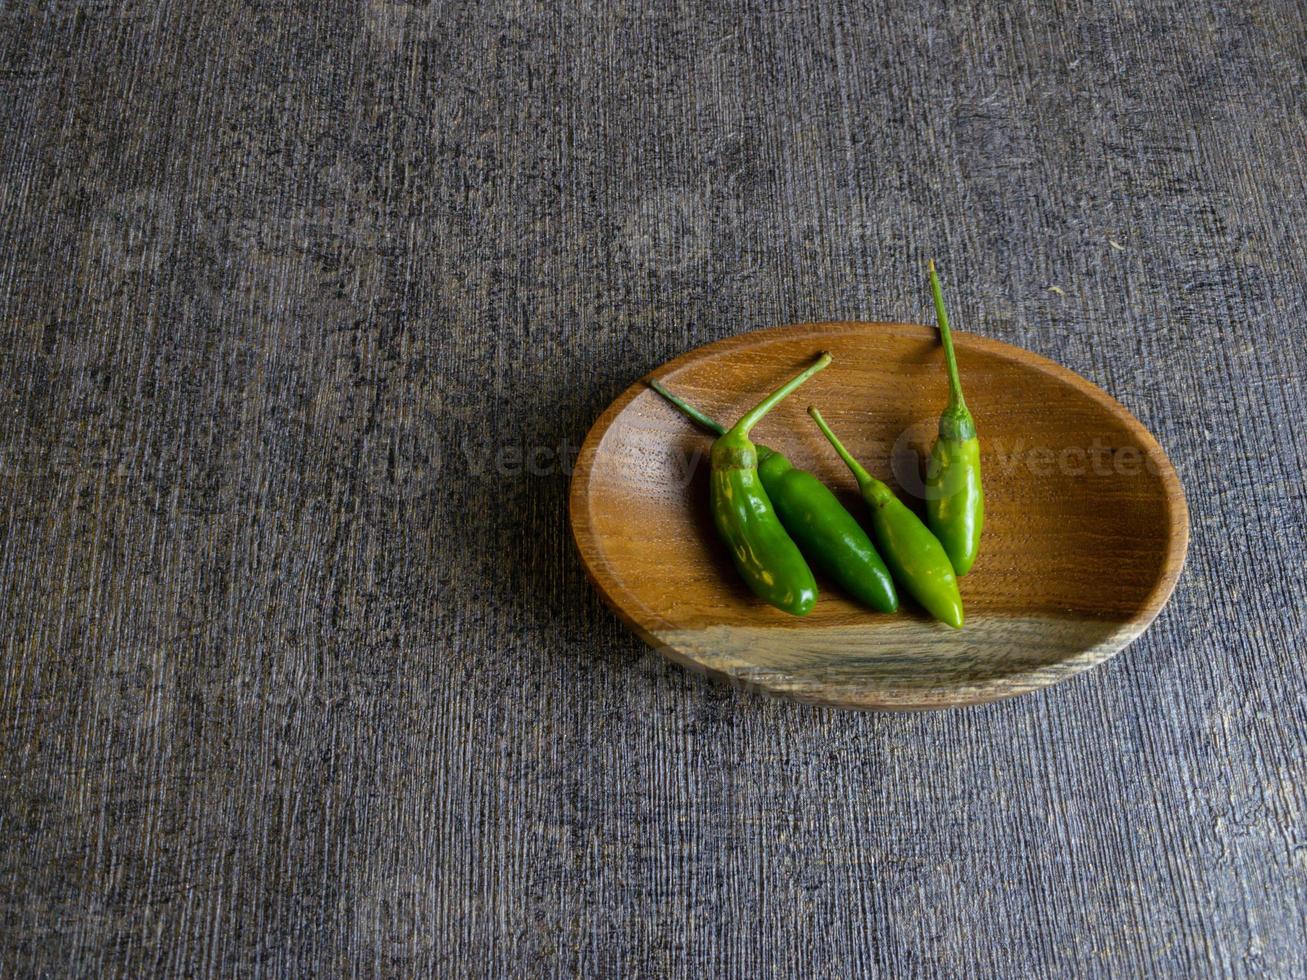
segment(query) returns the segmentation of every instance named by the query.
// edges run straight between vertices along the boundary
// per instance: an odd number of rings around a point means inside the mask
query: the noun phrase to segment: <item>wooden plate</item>
[[[1187,506],[1177,474],[1155,439],[1125,408],[1089,381],[1034,353],[972,335],[955,334],[964,388],[982,440],[987,519],[980,558],[961,584],[968,623],[959,632],[932,621],[906,597],[898,615],[876,614],[851,602],[820,576],[821,596],[811,615],[797,619],[756,600],[739,578],[711,523],[707,502],[709,437],[682,417],[640,380],[618,397],[592,427],[581,449],[569,492],[573,533],[589,574],[607,601],[645,640],[676,661],[773,694],[842,707],[916,709],[978,703],[1042,688],[1108,659],[1142,633],[1168,599],[1184,562],[1188,536]],[[860,520],[867,516],[852,479],[804,411],[816,403],[856,457],[920,510],[920,461],[931,445],[947,394],[942,353],[933,327],[882,323],[823,323],[759,330],[690,351],[652,374],[727,425],[824,349],[835,361],[764,419],[753,435],[826,481]]]

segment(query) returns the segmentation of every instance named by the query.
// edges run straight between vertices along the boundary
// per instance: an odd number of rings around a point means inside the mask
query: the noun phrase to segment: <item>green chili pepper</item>
[[[926,477],[926,510],[928,524],[946,551],[958,577],[967,574],[976,559],[984,521],[984,500],[980,467],[980,449],[974,422],[963,398],[949,324],[933,259],[928,267],[940,335],[943,344],[950,385],[949,403],[940,417],[938,438],[932,450]]]
[[[815,363],[768,396],[713,443],[711,454],[711,509],[715,525],[728,546],[738,570],[756,595],[780,609],[798,616],[808,614],[817,600],[817,587],[811,571],[778,518],[758,474],[758,451],[747,436],[755,424],[796,388],[831,362],[830,354],[823,354]]]
[[[919,518],[900,501],[885,484],[871,476],[848,452],[814,406],[807,411],[856,478],[861,494],[871,509],[874,530],[885,559],[898,582],[929,612],[938,619],[955,628],[963,626],[963,609],[955,573],[941,544]]]
[[[865,531],[826,486],[811,473],[795,468],[785,456],[763,445],[756,444],[760,480],[781,522],[807,558],[858,600],[880,611],[891,613],[898,609],[898,599],[891,575]],[[724,427],[687,402],[671,393],[658,382],[651,380],[648,384],[680,411],[706,429],[720,436],[725,433]]]

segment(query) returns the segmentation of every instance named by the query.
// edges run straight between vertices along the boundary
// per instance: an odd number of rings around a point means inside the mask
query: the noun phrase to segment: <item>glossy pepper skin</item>
[[[814,406],[808,412],[857,480],[861,494],[870,508],[877,541],[896,580],[910,594],[934,617],[954,628],[961,628],[964,621],[963,607],[955,573],[947,553],[933,534],[910,509],[903,504],[884,483],[874,478],[850,455]]]
[[[783,527],[769,499],[758,472],[758,450],[747,436],[754,425],[798,386],[830,363],[831,357],[826,353],[807,369],[773,392],[714,442],[711,453],[710,506],[716,528],[728,546],[740,574],[756,595],[785,612],[798,616],[808,614],[818,598],[815,579],[798,548]]]
[[[782,524],[808,560],[837,583],[854,598],[878,611],[893,613],[898,609],[898,596],[889,571],[865,531],[829,489],[811,473],[795,468],[785,456],[763,445],[756,445],[760,480]],[[719,435],[725,431],[722,426],[685,401],[672,394],[654,380],[649,385],[682,412],[705,428]]]
[[[941,339],[944,349],[950,387],[949,403],[941,415],[938,437],[932,449],[926,476],[926,504],[927,522],[947,553],[957,575],[962,577],[971,569],[977,557],[984,520],[984,497],[981,479],[980,448],[974,422],[963,397],[948,319],[935,266],[932,260],[928,268]]]

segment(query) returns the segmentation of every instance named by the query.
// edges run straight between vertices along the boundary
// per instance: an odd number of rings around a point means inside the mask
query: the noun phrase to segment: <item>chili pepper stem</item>
[[[870,475],[866,470],[848,451],[826,422],[819,411],[815,406],[809,406],[807,411],[840,457],[845,463],[853,474],[860,487],[864,492],[874,488],[882,482]]]
[[[966,410],[947,313],[945,308],[942,290],[933,259],[928,261],[928,271],[937,317],[937,323],[944,350],[950,385],[950,409]]]
[[[646,383],[656,392],[664,398],[685,415],[701,426],[719,436],[725,433],[726,429],[719,423],[692,405],[668,391],[659,381],[651,379]]]
[[[814,363],[773,392],[740,419],[727,434],[747,438],[750,431],[759,421],[781,401],[811,377],[829,365],[832,359],[830,353],[823,353]]]

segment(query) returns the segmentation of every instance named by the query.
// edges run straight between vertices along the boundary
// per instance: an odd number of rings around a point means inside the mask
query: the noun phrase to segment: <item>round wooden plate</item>
[[[1104,661],[1139,636],[1167,601],[1183,565],[1188,542],[1188,510],[1177,473],[1155,439],[1125,408],[1089,381],[1040,356],[975,335],[955,334],[963,384],[982,442],[987,519],[979,560],[961,583],[967,620],[960,632],[932,621],[906,597],[897,615],[878,614],[856,605],[820,576],[821,598],[811,614],[797,619],[766,605],[748,592],[715,532],[708,509],[708,437],[639,381],[619,396],[592,427],[581,449],[569,492],[572,529],[586,568],[605,599],[646,641],[680,663],[777,695],[842,707],[920,709],[984,702],[1042,688]],[[947,393],[942,353],[933,327],[880,323],[822,323],[761,330],[708,345],[667,363],[652,374],[727,425],[825,349],[835,360],[763,420],[752,436],[817,474],[865,524],[866,512],[851,477],[804,411],[815,403],[857,458],[920,510],[921,462],[933,441]]]

